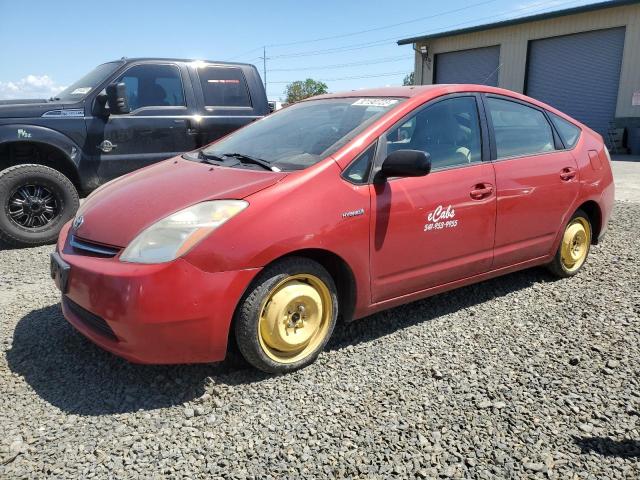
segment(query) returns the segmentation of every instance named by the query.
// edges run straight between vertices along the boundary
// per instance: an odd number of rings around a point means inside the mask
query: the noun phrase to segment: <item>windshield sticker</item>
[[[91,87],[80,87],[82,88],[77,88],[72,91],[71,94],[72,95],[83,95],[88,93],[91,91]]]
[[[398,103],[398,100],[394,99],[382,98],[362,98],[351,104],[356,106],[370,106],[387,107]]]
[[[440,204],[436,209],[428,214],[427,218],[427,222],[424,226],[424,231],[441,230],[447,228],[454,228],[458,226],[458,221],[455,217],[455,209],[450,205],[445,208]]]

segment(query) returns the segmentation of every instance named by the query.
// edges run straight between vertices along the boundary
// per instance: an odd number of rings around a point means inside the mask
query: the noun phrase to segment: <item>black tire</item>
[[[241,300],[236,312],[234,320],[234,329],[236,342],[243,357],[256,368],[268,373],[278,374],[290,372],[304,367],[314,362],[327,343],[335,327],[338,314],[338,303],[335,283],[331,276],[322,265],[309,259],[298,257],[291,257],[279,261],[265,268],[253,282]],[[332,310],[325,335],[314,349],[306,353],[304,357],[290,363],[275,361],[265,350],[261,344],[259,336],[259,320],[264,303],[274,288],[288,278],[296,275],[311,275],[322,281],[328,289]]]
[[[54,169],[39,164],[23,164],[10,167],[0,172],[0,242],[13,247],[30,247],[48,244],[55,242],[63,225],[74,216],[79,206],[79,198],[77,190],[66,176]],[[20,192],[24,192],[23,187],[32,192],[34,187],[40,187],[40,192],[49,192],[53,200],[48,200],[47,206],[53,212],[30,221],[24,216],[16,219],[16,210],[24,207],[16,207],[16,200],[21,201],[25,199]],[[42,206],[36,205],[32,211],[38,213]],[[48,195],[41,193],[42,198]],[[31,226],[25,225],[32,222]]]
[[[562,260],[562,253],[563,241],[562,238],[553,260],[548,264],[546,266],[551,273],[560,278],[567,278],[576,275],[584,266],[587,260],[592,240],[593,228],[589,216],[584,211],[579,209],[574,213],[565,226],[563,230],[563,237],[568,227],[577,219],[581,219],[585,220],[589,227],[588,232],[588,236],[586,246],[586,252],[582,261],[578,267],[574,269],[568,269]]]

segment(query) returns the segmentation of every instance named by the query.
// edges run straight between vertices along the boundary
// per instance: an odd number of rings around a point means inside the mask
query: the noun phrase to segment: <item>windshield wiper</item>
[[[221,156],[226,157],[230,157],[238,159],[242,162],[251,163],[261,166],[271,171],[278,172],[282,171],[278,167],[271,165],[268,161],[241,153],[226,153]]]
[[[221,156],[216,155],[212,154],[207,154],[202,151],[198,151],[198,157],[205,160],[212,160],[220,162],[225,162],[225,159]]]

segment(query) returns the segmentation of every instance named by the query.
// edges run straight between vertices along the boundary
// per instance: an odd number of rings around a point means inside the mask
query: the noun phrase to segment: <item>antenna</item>
[[[483,81],[482,84],[486,84],[487,80],[497,72],[500,70],[503,65],[502,63],[500,64],[499,64],[497,68],[492,71]]]

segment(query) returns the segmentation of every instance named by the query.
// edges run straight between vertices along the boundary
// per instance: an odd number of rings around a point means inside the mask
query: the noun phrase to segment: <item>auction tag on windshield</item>
[[[365,106],[370,106],[387,107],[394,104],[398,103],[398,100],[394,99],[382,98],[362,98],[352,103],[352,105]]]
[[[72,95],[77,95],[84,94],[88,93],[91,89],[91,87],[80,87],[82,88],[77,88],[72,91],[71,94]]]

